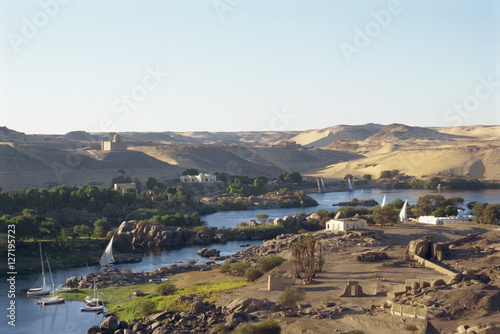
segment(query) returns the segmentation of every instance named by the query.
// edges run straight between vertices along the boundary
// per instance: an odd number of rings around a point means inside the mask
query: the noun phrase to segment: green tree
[[[90,229],[87,225],[83,225],[83,224],[81,225],[75,225],[73,228],[73,233],[77,235],[78,236],[83,237],[87,236],[87,238],[90,234]]]
[[[148,190],[152,190],[156,188],[158,186],[158,182],[156,178],[150,176],[146,182],[146,186]]]
[[[183,171],[182,175],[186,176],[191,175],[198,175],[200,174],[198,170],[194,168],[189,168]]]
[[[372,218],[375,223],[380,225],[382,227],[385,225],[390,224],[394,224],[398,222],[398,216],[397,212],[395,212],[391,206],[386,206],[382,207],[378,206],[373,211],[373,216]]]
[[[307,235],[303,236],[295,242],[291,243],[290,247],[292,251],[292,255],[294,267],[294,273],[297,278],[304,278],[304,283],[311,283],[318,272],[321,272],[324,262],[322,254],[322,245],[310,232]]]
[[[491,205],[488,203],[476,203],[473,208],[472,212],[476,217],[476,222],[483,224],[495,224],[499,222],[500,216],[500,205]]]
[[[446,208],[446,200],[444,196],[440,195],[426,195],[418,198],[417,203],[414,208],[414,212],[416,216],[424,216],[431,215],[433,211],[439,208]]]
[[[99,219],[94,222],[94,234],[97,236],[101,237],[105,237],[107,234],[107,232],[111,230],[110,226],[110,222],[106,221],[102,219]]]
[[[372,175],[370,174],[365,174],[361,177],[364,179],[368,181],[372,179]]]
[[[300,184],[302,181],[302,176],[297,172],[290,172],[292,173],[288,173],[286,180],[288,183],[295,184]]]
[[[257,188],[261,188],[265,186],[266,182],[263,180],[259,178],[255,178],[253,184],[253,186]]]
[[[269,218],[269,215],[267,214],[257,214],[256,217],[260,222],[261,224],[265,224],[266,223],[268,218]]]

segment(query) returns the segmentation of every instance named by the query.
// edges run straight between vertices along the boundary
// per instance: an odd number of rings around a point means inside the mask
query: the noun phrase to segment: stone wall
[[[412,305],[394,304],[393,304],[391,308],[391,314],[401,316],[414,318],[423,319],[425,320],[427,317],[427,308],[419,306]]]
[[[268,275],[268,290],[271,291],[281,291],[285,290],[288,286],[293,286],[293,279],[292,277],[282,276],[278,276]]]
[[[427,268],[433,269],[442,274],[450,277],[454,277],[458,274],[454,272],[439,265],[435,263],[425,259],[417,255],[414,255],[414,259],[420,264]]]

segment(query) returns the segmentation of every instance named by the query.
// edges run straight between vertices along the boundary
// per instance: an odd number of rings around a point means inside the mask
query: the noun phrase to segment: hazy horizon
[[[262,132],[266,130],[244,130],[220,131],[198,130],[179,131],[171,130],[141,130],[143,131],[136,130],[114,131],[89,131],[78,129],[57,133],[46,132],[34,133],[26,132],[18,129],[14,129],[6,126],[8,129],[13,130],[17,132],[21,132],[27,135],[62,135],[74,132],[79,132],[81,131],[93,134],[91,133],[201,133],[205,132],[214,133],[230,133],[253,132]],[[384,124],[378,123],[367,123],[363,124],[335,124],[327,126],[323,128],[314,128],[302,130],[286,129],[288,130],[268,130],[266,131],[274,131],[293,132],[316,131],[338,126],[359,126],[371,124],[375,124],[379,125],[386,126],[394,124],[400,124],[412,127],[437,128],[442,128],[442,126],[419,126],[411,124],[397,123]],[[461,125],[464,127],[469,127],[482,126],[489,127],[500,126],[500,124],[473,124],[469,125]],[[5,125],[0,125],[1,127]]]
[[[500,2],[467,0],[453,1],[330,1],[278,0],[271,2],[260,0],[250,2],[220,0],[206,1],[182,0],[108,1],[103,3],[92,0],[0,0],[1,33],[4,37],[0,52],[0,106],[2,124],[13,130],[31,134],[63,134],[71,131],[104,132],[187,132],[300,131],[318,129],[341,124],[354,125],[370,123],[386,124],[399,123],[412,126],[439,127],[500,124],[500,51]]]

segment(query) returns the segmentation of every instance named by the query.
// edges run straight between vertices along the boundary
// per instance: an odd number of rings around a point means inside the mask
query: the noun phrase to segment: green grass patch
[[[147,315],[142,312],[147,308],[144,308],[144,301],[150,301],[154,303],[151,313],[168,310],[177,311],[185,311],[189,310],[191,303],[187,302],[181,303],[179,300],[179,295],[185,295],[196,294],[206,296],[205,300],[212,303],[218,300],[219,296],[224,292],[251,284],[242,279],[231,279],[228,280],[190,286],[182,288],[178,288],[175,294],[164,296],[159,295],[156,291],[157,284],[149,284],[133,285],[121,287],[110,287],[99,290],[101,298],[109,312],[116,314],[122,320],[129,320]],[[86,296],[93,295],[93,289],[82,289],[75,293],[57,293],[68,300],[78,300],[83,301]],[[139,297],[132,295],[135,290],[143,290],[145,295]],[[170,282],[174,282],[179,279],[183,279],[179,275],[171,276]]]

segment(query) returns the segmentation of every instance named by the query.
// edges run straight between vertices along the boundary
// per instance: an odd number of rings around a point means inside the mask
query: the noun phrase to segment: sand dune
[[[330,178],[341,178],[348,174],[352,174],[359,177],[365,174],[371,174],[374,178],[378,178],[383,170],[390,170],[397,169],[408,175],[420,177],[430,176],[438,174],[468,175],[482,179],[500,179],[500,148],[496,147],[493,148],[472,146],[465,147],[412,149],[399,150],[329,166],[317,174]]]
[[[370,123],[371,124],[353,126],[347,125],[340,125],[318,130],[311,130],[302,132],[291,139],[304,146],[324,147],[336,141],[345,139],[358,140],[363,140],[369,137],[379,131],[384,127],[383,125]]]
[[[482,140],[500,140],[500,126],[465,126],[461,127],[455,127],[437,128],[433,128],[441,133],[450,134],[460,136],[466,136],[471,137]]]

